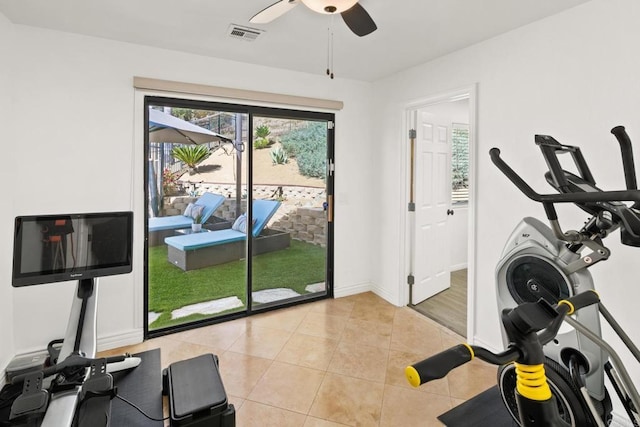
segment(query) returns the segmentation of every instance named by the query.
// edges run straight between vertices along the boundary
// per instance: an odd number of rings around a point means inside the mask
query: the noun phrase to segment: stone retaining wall
[[[276,198],[290,202],[299,203],[298,206],[308,205],[321,207],[326,198],[326,192],[325,188],[295,186],[257,185],[253,187],[254,198],[259,199],[272,199]],[[235,184],[224,184],[198,183],[192,185],[191,190],[196,191],[199,195],[205,192],[209,192],[223,195],[229,198],[236,198],[236,188]],[[246,197],[246,193],[241,195]]]
[[[327,238],[326,237],[327,224],[325,211],[321,208],[299,207],[295,207],[290,212],[277,219],[273,223],[273,228],[286,231],[290,233],[292,238],[311,243],[325,247]]]

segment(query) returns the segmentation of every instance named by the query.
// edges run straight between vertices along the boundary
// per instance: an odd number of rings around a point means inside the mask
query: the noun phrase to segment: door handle
[[[454,215],[454,211],[451,209],[447,209],[447,215]]]

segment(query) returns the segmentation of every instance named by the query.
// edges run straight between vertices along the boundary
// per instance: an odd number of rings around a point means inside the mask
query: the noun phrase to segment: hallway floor
[[[404,376],[405,366],[463,341],[461,337],[407,307],[395,307],[371,292],[347,297],[316,302],[153,339],[140,344],[102,352],[103,356],[128,352],[133,353],[160,347],[163,368],[176,361],[207,353],[218,354],[220,361],[220,369],[229,402],[236,406],[237,427],[290,427],[378,426],[382,427],[411,426],[442,426],[436,417],[495,384],[496,368],[476,360],[454,371],[445,378],[415,389],[408,384]]]
[[[460,270],[451,272],[450,286],[449,288],[422,302],[413,306],[415,310],[457,333],[461,336],[466,336],[467,326],[467,269]]]

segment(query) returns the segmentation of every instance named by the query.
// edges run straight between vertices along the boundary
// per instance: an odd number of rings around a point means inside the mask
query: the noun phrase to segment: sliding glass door
[[[252,243],[251,281],[252,287],[252,308],[258,309],[328,294],[327,284],[328,200],[327,152],[330,121],[304,118],[254,115],[252,123],[252,187],[253,205],[252,220],[257,227],[266,219],[269,226],[259,234],[254,232]]]
[[[146,136],[145,193],[147,201],[145,259],[146,318],[145,329],[147,336],[165,333],[173,329],[226,320],[265,309],[331,296],[332,190],[333,115],[330,114],[154,97],[146,97],[145,102]]]

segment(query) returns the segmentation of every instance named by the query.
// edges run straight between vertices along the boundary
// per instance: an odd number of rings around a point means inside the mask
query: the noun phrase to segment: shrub
[[[297,159],[298,167],[301,174],[308,177],[325,178],[326,176],[326,147],[318,147],[318,145],[312,145],[307,142],[302,146],[303,150],[298,154]]]
[[[305,176],[321,178],[325,178],[326,172],[326,151],[327,131],[325,122],[310,122],[307,127],[294,130],[282,136],[280,141],[284,149],[291,157],[295,157],[297,161],[300,173]]]
[[[172,156],[187,165],[190,170],[189,172],[192,173],[196,172],[197,165],[206,159],[211,155],[211,151],[207,146],[201,145],[183,145],[172,148]]]
[[[164,195],[173,195],[177,190],[177,186],[178,182],[179,174],[173,173],[167,168],[164,168],[162,176],[162,186]]]
[[[272,163],[276,165],[279,164],[286,164],[288,161],[288,157],[286,151],[281,147],[275,147],[270,151],[270,155],[272,160]]]
[[[268,147],[270,143],[268,139],[263,137],[262,138],[258,138],[254,140],[254,148],[257,149],[262,149]]]

